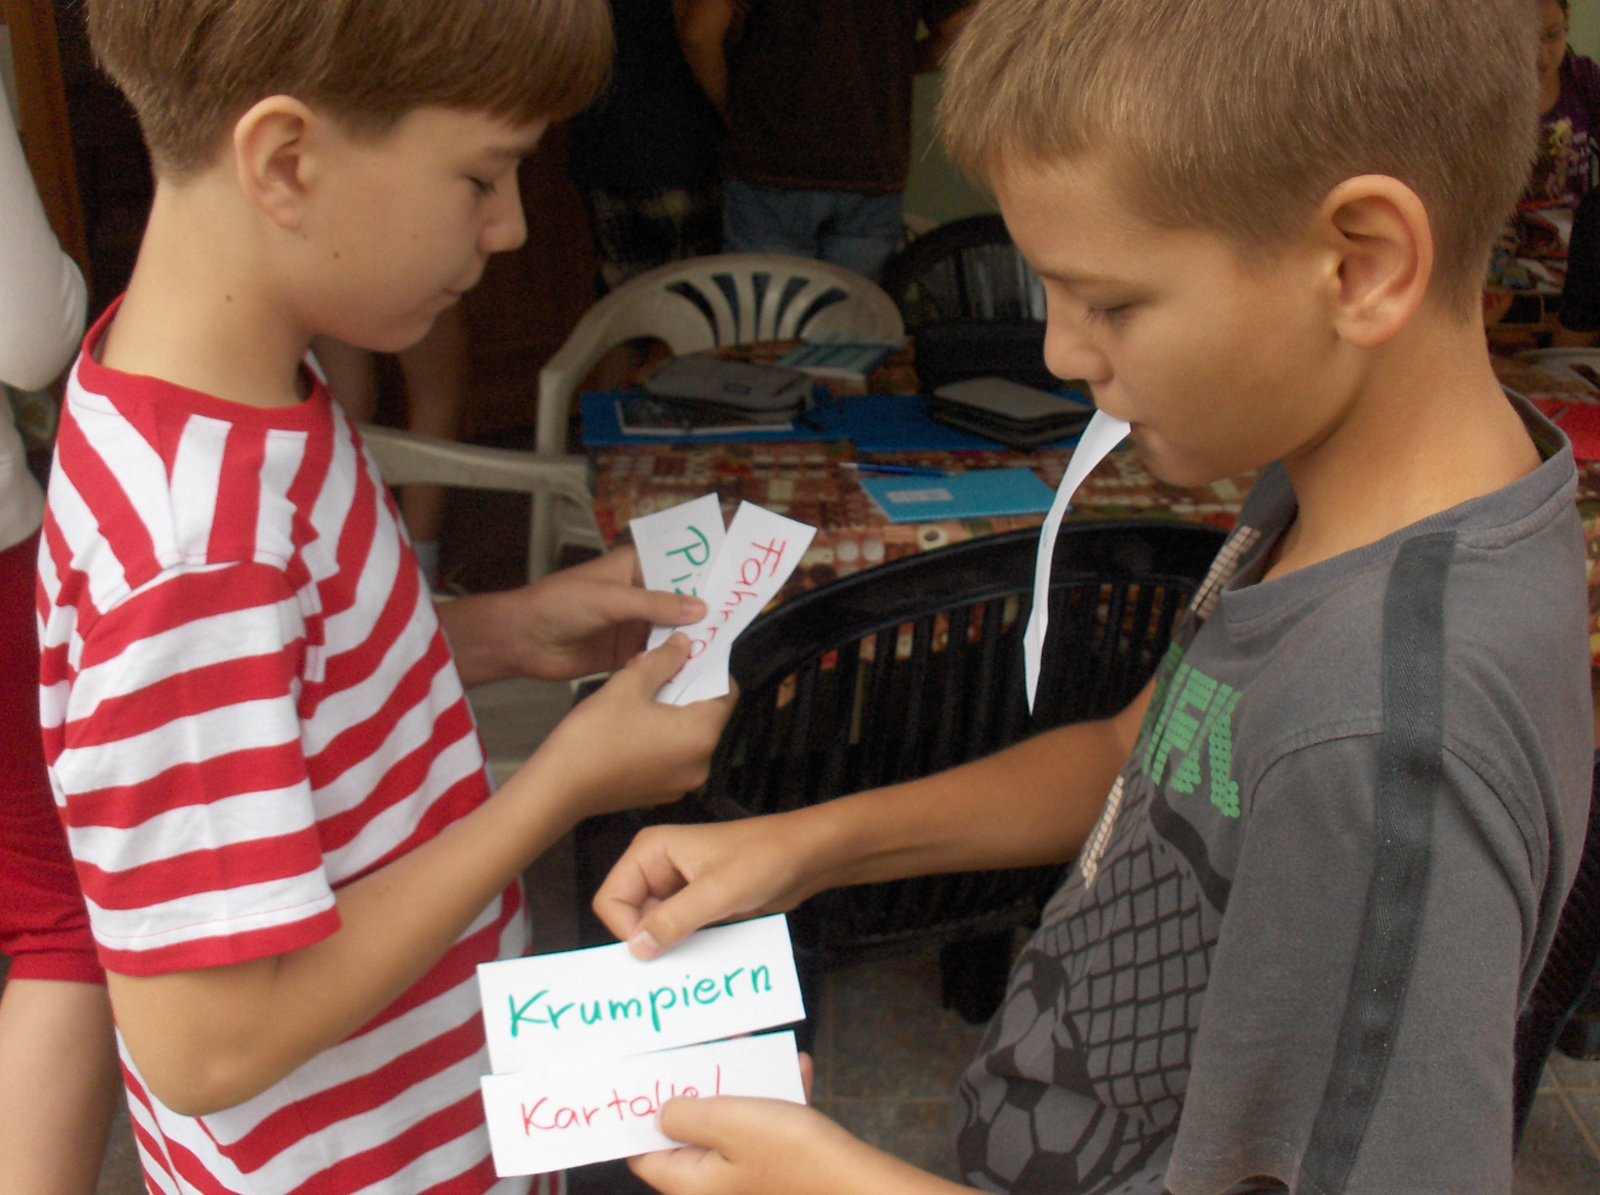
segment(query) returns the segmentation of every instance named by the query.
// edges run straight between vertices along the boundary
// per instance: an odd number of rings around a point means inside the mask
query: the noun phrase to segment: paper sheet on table
[[[775,596],[800,561],[815,534],[815,528],[746,502],[739,505],[699,596],[707,603],[707,615],[698,623],[683,629],[691,641],[691,658],[657,694],[658,700],[675,706],[722,696],[730,691],[728,669],[729,657],[734,640]]]
[[[640,562],[645,588],[699,596],[707,574],[725,538],[725,530],[719,498],[714,494],[708,494],[661,511],[631,519],[629,528]],[[647,649],[654,649],[667,640],[676,628],[655,626],[648,637]]]
[[[1041,530],[1037,549],[1033,603],[1024,637],[1025,679],[1029,710],[1033,709],[1041,668],[1042,652],[1048,624],[1048,594],[1055,543],[1061,522],[1077,490],[1088,475],[1130,431],[1130,424],[1097,410],[1084,431],[1071,458]]]
[[[588,1064],[768,1029],[801,1020],[805,1014],[786,918],[782,914],[700,931],[662,957],[649,963],[637,959],[621,944],[481,964],[478,975],[491,1069],[497,1074],[584,1061]]]
[[[805,1103],[794,1034],[787,1032],[732,1040],[633,1057],[598,1068],[582,1061],[540,1070],[484,1077],[481,1084],[496,1173],[501,1176],[542,1173],[678,1146],[658,1130],[657,1114],[663,1101],[678,1096],[700,1098],[718,1095],[744,1095]]]

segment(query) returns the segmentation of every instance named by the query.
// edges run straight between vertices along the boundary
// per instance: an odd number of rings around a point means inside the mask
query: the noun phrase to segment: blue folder
[[[858,452],[865,456],[910,452],[1008,451],[1005,446],[991,439],[945,426],[934,421],[929,414],[929,398],[924,395],[865,395],[839,398],[848,437],[856,444]],[[1073,448],[1079,437],[1075,434],[1040,447],[1046,448]]]

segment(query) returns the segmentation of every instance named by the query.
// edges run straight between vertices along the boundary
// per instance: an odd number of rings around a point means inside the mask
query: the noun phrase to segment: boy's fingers
[[[704,1182],[696,1186],[694,1180],[708,1152],[696,1147],[684,1147],[679,1149],[658,1151],[632,1157],[627,1160],[627,1165],[634,1175],[664,1195],[696,1195],[705,1190]]]
[[[696,622],[705,614],[705,605],[700,599],[663,591],[647,590],[625,585],[609,585],[596,589],[594,599],[595,607],[607,623],[643,622],[655,625],[679,626]]]
[[[689,645],[687,637],[679,633],[673,635],[660,646],[639,656],[630,667],[638,670],[643,680],[650,685],[653,693],[674,676],[688,659]]]
[[[755,1101],[733,1097],[719,1097],[715,1099],[680,1098],[667,1100],[662,1106],[660,1114],[660,1128],[665,1135],[683,1144],[708,1148],[729,1157],[727,1148],[729,1137],[743,1121],[739,1114],[740,1109]]]
[[[595,914],[619,940],[628,941],[633,937],[642,919],[662,903],[664,894],[676,893],[686,883],[669,858],[639,854],[626,856],[615,865],[593,897],[592,908]],[[653,953],[642,957],[653,958],[659,951],[658,945]]]
[[[627,940],[634,956],[646,959],[653,958],[676,945],[697,930],[747,911],[740,907],[731,907],[727,896],[719,886],[708,880],[702,879],[687,885],[642,916]]]

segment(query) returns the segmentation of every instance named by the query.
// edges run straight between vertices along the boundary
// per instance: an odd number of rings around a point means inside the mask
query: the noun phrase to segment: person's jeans
[[[904,229],[902,193],[866,194],[855,192],[774,187],[729,180],[723,187],[723,247],[725,252],[779,252],[820,259],[850,269],[876,281],[886,260],[902,240]]]

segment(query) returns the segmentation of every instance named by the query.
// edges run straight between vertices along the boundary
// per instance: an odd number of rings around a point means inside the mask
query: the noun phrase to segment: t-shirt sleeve
[[[1225,1190],[1247,1177],[1270,1176],[1295,1191],[1320,1191],[1315,1178],[1348,1163],[1347,1192],[1509,1190],[1511,1179],[1511,1057],[1519,978],[1537,912],[1526,841],[1483,780],[1456,757],[1447,755],[1436,802],[1417,949],[1405,953],[1384,916],[1376,933],[1363,934],[1369,884],[1378,852],[1370,794],[1376,739],[1350,738],[1294,753],[1276,765],[1258,791],[1215,953],[1167,1186],[1176,1193]],[[1362,1051],[1340,1027],[1351,1016],[1366,1034],[1393,1034],[1388,1049]],[[1378,982],[1364,987],[1354,977],[1374,964]]]
[[[70,839],[105,967],[125,974],[150,975],[247,961],[308,946],[338,928],[332,893],[324,869],[297,707],[307,626],[294,592],[281,570],[261,564],[165,573],[88,626],[52,768],[53,779],[65,803]]]

